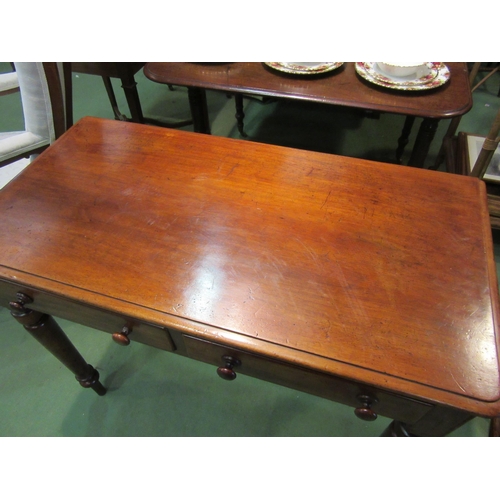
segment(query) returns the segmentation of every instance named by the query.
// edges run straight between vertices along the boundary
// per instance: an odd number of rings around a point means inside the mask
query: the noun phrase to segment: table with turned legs
[[[345,62],[336,70],[316,75],[297,75],[274,70],[265,64],[256,62],[210,63],[180,63],[150,62],[145,65],[144,72],[147,78],[159,84],[184,86],[188,88],[188,94],[195,130],[204,133],[211,133],[206,98],[206,89],[235,94],[236,100],[238,128],[242,132],[244,116],[241,95],[257,95],[265,98],[295,100],[321,104],[340,107],[362,110],[373,116],[382,113],[388,113],[406,116],[405,121],[395,149],[395,162],[400,164],[415,121],[421,119],[408,165],[423,167],[440,121],[460,117],[472,108],[472,97],[466,63],[457,62],[445,63],[450,72],[450,78],[444,85],[421,91],[409,91],[395,90],[368,82],[357,74],[353,62]]]
[[[131,350],[137,341],[168,352],[164,358],[177,354],[214,365],[214,375],[237,384],[239,375],[256,377],[351,406],[359,419],[374,420],[379,414],[395,420],[384,435],[444,436],[476,416],[494,419],[500,414],[498,288],[484,183],[468,177],[125,122],[87,117],[83,118],[0,192],[0,303],[85,386],[104,396],[106,384],[52,318],[62,318],[107,332],[113,340]]]

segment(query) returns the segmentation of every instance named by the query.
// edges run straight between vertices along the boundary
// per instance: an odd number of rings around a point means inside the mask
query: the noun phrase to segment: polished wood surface
[[[121,333],[133,342],[136,328],[146,343],[153,327],[156,346],[216,364],[227,378],[240,371],[350,404],[368,418],[384,413],[418,425],[427,414],[437,426],[433,432],[447,432],[473,415],[495,416],[500,414],[500,393],[498,347],[498,290],[484,185],[476,179],[354,159],[122,122],[85,117],[0,193],[0,297],[3,304],[20,290],[34,297],[30,308]],[[419,433],[434,429],[428,422]],[[278,364],[270,369],[267,359]]]
[[[443,86],[429,91],[419,92],[408,92],[396,91],[372,84],[356,74],[353,62],[347,62],[337,70],[313,77],[303,77],[274,70],[260,62],[211,63],[172,63],[150,62],[144,67],[145,75],[150,79],[157,82],[212,89],[310,101],[377,111],[439,119],[463,115],[473,107],[466,64],[457,62],[445,63],[451,71],[451,79]]]
[[[345,63],[337,70],[314,76],[293,75],[272,69],[263,63],[147,63],[144,69],[145,76],[158,83],[187,86],[195,132],[210,133],[210,125],[208,117],[205,89],[219,90],[236,94],[238,129],[243,132],[243,115],[241,94],[254,94],[276,98],[283,98],[356,108],[371,112],[386,112],[406,115],[406,120],[395,153],[395,162],[400,163],[416,117],[422,117],[408,164],[417,167],[423,167],[440,119],[460,117],[472,108],[472,99],[466,63],[446,63],[451,73],[450,80],[440,87],[424,91],[412,92],[388,89],[368,82],[356,73],[354,63]]]

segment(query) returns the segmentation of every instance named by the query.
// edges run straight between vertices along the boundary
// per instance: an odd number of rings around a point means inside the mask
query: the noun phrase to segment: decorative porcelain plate
[[[342,66],[343,62],[314,62],[310,63],[306,62],[265,62],[265,64],[274,69],[280,71],[293,74],[305,75],[306,74],[319,74],[334,70]]]
[[[426,63],[429,72],[424,76],[420,78],[404,77],[396,77],[387,75],[380,70],[375,62],[357,62],[355,65],[356,72],[363,78],[372,83],[388,88],[411,91],[426,90],[438,87],[442,85],[448,81],[450,77],[450,72],[447,66],[439,62]]]

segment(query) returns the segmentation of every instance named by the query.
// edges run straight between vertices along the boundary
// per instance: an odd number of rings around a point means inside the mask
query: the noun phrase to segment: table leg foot
[[[104,395],[106,390],[99,381],[99,372],[86,362],[53,318],[46,314],[30,309],[24,306],[33,302],[32,298],[22,293],[18,293],[16,301],[10,302],[11,315],[41,344],[69,369],[75,374],[76,378],[83,387],[92,389],[99,395]]]
[[[99,380],[99,372],[91,365],[87,364],[87,374],[84,376],[76,376],[76,380],[78,381],[83,388],[90,388],[95,391],[98,395],[102,396],[106,394],[106,388],[103,387]]]
[[[381,435],[381,437],[411,437],[411,434],[406,430],[405,425],[401,422],[394,420],[386,429]]]

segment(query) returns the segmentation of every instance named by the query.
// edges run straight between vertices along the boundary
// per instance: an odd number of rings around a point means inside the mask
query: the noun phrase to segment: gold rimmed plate
[[[450,72],[447,66],[439,62],[426,63],[428,71],[427,74],[419,78],[414,78],[410,77],[402,78],[395,77],[385,74],[380,70],[375,62],[357,62],[355,65],[356,72],[363,78],[368,81],[377,85],[392,89],[412,91],[426,90],[438,87],[442,85],[448,81],[450,77]]]
[[[336,69],[342,66],[343,62],[269,62],[265,62],[266,65],[276,70],[291,74],[302,75],[312,75],[325,73]]]

